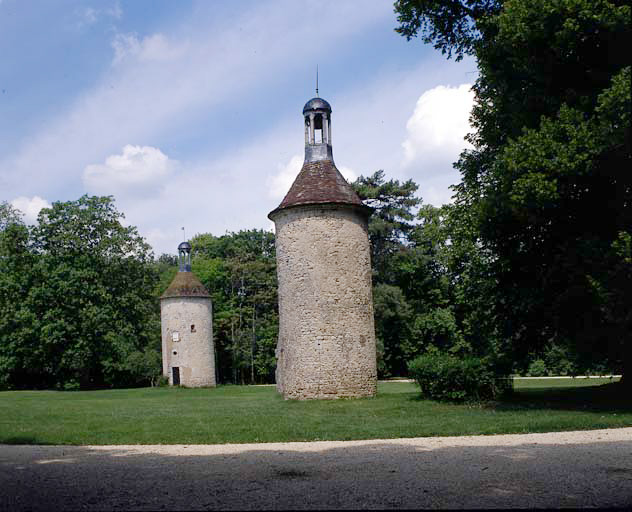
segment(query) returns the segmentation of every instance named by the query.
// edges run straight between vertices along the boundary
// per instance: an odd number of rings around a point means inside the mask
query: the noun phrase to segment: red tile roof
[[[283,209],[299,205],[322,204],[341,204],[365,207],[357,194],[340,173],[331,160],[321,160],[313,162],[306,162],[280,205],[271,214]]]

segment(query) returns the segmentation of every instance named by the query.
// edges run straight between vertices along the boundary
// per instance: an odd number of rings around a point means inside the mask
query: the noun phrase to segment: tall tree
[[[124,227],[120,222],[122,215],[116,210],[112,198],[83,196],[78,201],[58,202],[40,212],[37,225],[33,229],[25,260],[29,263],[20,267],[22,283],[18,321],[8,328],[0,327],[2,336],[0,360],[11,362],[10,376],[5,385],[15,387],[56,387],[67,388],[134,385],[148,382],[159,369],[159,323],[157,306],[153,293],[157,277],[151,264],[152,255],[148,246],[133,227]],[[2,296],[2,305],[16,299]],[[13,256],[8,260],[11,264],[19,260]],[[21,252],[14,247],[13,254]]]
[[[214,313],[214,332],[217,355],[217,371],[220,382],[245,383],[258,383],[273,382],[276,361],[274,355],[277,340],[278,324],[276,267],[274,234],[263,230],[243,230],[236,233],[231,233],[218,237],[208,234],[199,234],[192,238],[193,256],[192,260],[193,270],[207,288],[212,296]]]
[[[29,308],[28,293],[32,285],[34,258],[30,250],[29,230],[23,222],[20,212],[4,201],[0,206],[0,389],[10,388],[17,382],[22,382],[33,373],[33,363],[37,357],[37,348],[33,342],[38,320]]]
[[[385,180],[384,170],[380,170],[367,177],[361,176],[351,185],[366,205],[375,210],[369,220],[369,238],[371,245],[371,255],[374,272],[374,282],[389,282],[389,266],[392,256],[405,246],[409,232],[413,229],[414,209],[421,204],[421,199],[414,196],[419,186],[411,180],[401,183],[397,180]]]
[[[398,30],[409,38],[418,34],[446,53],[475,55],[480,73],[475,86],[476,100],[471,119],[475,130],[468,138],[475,148],[463,153],[457,165],[463,177],[457,189],[455,217],[472,224],[470,244],[479,244],[496,285],[489,298],[494,323],[516,358],[524,360],[527,351],[539,350],[552,342],[567,343],[588,360],[596,357],[607,358],[614,369],[632,371],[632,303],[624,298],[632,287],[628,248],[632,225],[632,190],[630,138],[630,70],[627,49],[631,43],[629,2],[597,0],[516,0],[503,2],[400,0],[394,4],[401,24]]]

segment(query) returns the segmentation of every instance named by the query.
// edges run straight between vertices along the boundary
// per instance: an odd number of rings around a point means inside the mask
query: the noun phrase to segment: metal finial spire
[[[183,232],[183,242],[186,241],[185,228],[183,227],[181,228]]]
[[[316,94],[317,98],[319,96],[318,87],[318,65],[317,63],[316,76]]]

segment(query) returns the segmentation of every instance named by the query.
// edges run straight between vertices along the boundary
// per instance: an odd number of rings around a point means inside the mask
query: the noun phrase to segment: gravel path
[[[0,510],[41,509],[127,509],[142,510],[165,509],[316,509],[419,508],[632,507],[632,428],[540,434],[426,438],[337,442],[281,443],[229,445],[85,446],[0,446]]]

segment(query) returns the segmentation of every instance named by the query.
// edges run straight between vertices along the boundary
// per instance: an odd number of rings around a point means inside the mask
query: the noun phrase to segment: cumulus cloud
[[[430,155],[446,154],[453,155],[455,160],[461,150],[469,145],[463,138],[471,129],[469,122],[469,115],[473,104],[474,94],[471,90],[471,84],[463,84],[457,87],[453,87],[440,85],[423,93],[418,99],[414,112],[406,124],[407,132],[407,138],[402,144],[404,151],[404,165],[408,165],[419,159],[425,159]]]
[[[90,194],[105,195],[112,194],[116,195],[128,193],[141,194],[154,191],[161,186],[172,172],[176,162],[170,159],[160,149],[149,146],[137,146],[129,144],[123,147],[121,154],[109,155],[103,164],[93,164],[86,167],[83,173],[83,181],[86,189]]]
[[[304,158],[300,155],[293,155],[287,164],[278,166],[278,173],[272,176],[269,176],[266,182],[268,189],[268,197],[275,199],[282,199],[289,190],[300,170],[302,166]]]
[[[41,209],[46,208],[50,208],[51,204],[45,199],[38,196],[29,197],[21,196],[11,201],[11,205],[23,213],[25,222],[29,224],[33,224],[37,221],[37,217]]]

